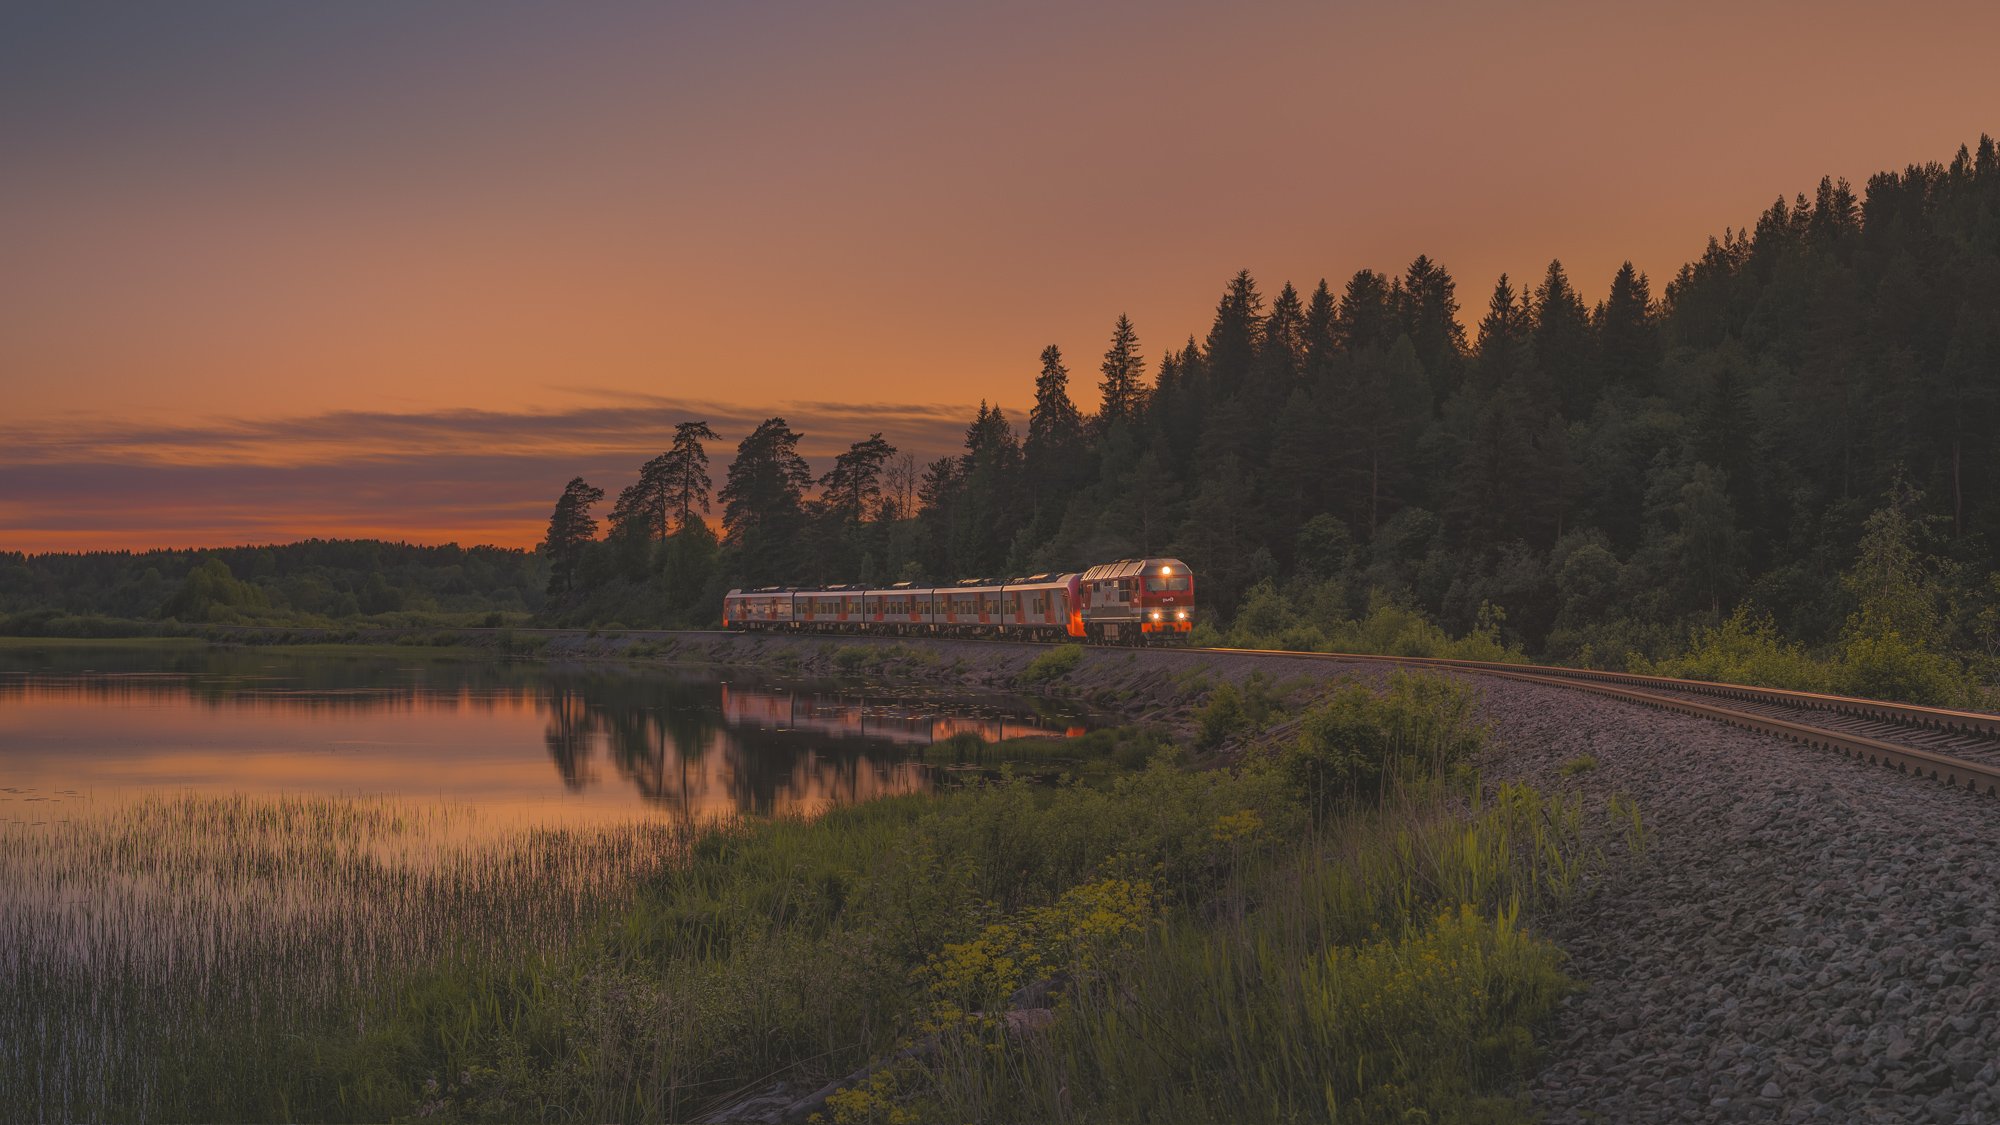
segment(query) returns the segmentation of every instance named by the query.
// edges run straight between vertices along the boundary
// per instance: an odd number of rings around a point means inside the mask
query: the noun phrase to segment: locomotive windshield
[[[1186,591],[1189,587],[1189,578],[1185,575],[1175,575],[1171,576],[1148,576],[1145,580],[1145,587],[1147,591],[1152,593]]]

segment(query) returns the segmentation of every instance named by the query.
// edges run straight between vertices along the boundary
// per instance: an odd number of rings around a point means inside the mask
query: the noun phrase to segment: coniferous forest
[[[704,624],[730,585],[1004,576],[1067,569],[1130,555],[1174,553],[1196,568],[1209,634],[1327,642],[1350,622],[1393,611],[1542,657],[1612,664],[1677,655],[1699,631],[1787,652],[1781,637],[1811,647],[1836,644],[1864,618],[1907,644],[1974,657],[2000,644],[1994,552],[2000,529],[2000,154],[1988,136],[1948,160],[1873,176],[1861,191],[1829,178],[1710,240],[1702,255],[1662,282],[1626,265],[1609,278],[1573,278],[1555,261],[1539,274],[1462,286],[1443,263],[1420,255],[1401,270],[1275,283],[1243,272],[1228,280],[1204,329],[1112,323],[1101,355],[1043,350],[1025,418],[983,404],[967,426],[963,451],[925,464],[895,449],[895,434],[865,434],[817,477],[798,451],[801,435],[776,416],[736,443],[734,463],[715,480],[708,454],[722,439],[701,421],[686,422],[599,513],[606,491],[579,478],[563,489],[538,555],[544,589],[501,599],[555,624]],[[75,607],[49,575],[101,556],[0,556],[0,608],[172,615],[178,587]],[[264,584],[266,604],[283,608],[292,595],[259,575],[233,575]],[[94,586],[118,588],[120,566],[105,561]]]

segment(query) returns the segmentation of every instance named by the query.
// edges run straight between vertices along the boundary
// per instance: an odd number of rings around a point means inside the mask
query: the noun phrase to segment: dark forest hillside
[[[1662,286],[1626,265],[1591,304],[1557,261],[1536,278],[1499,277],[1485,296],[1465,300],[1444,265],[1420,256],[1396,277],[1362,269],[1343,280],[1270,290],[1244,272],[1229,281],[1203,334],[1151,350],[1122,316],[1094,372],[1105,405],[1089,418],[1073,404],[1070,365],[1054,346],[1044,351],[1027,419],[983,407],[968,427],[964,454],[914,467],[867,443],[815,485],[782,418],[745,440],[722,491],[723,543],[680,546],[686,565],[716,560],[710,582],[677,581],[682,592],[741,583],[948,578],[1059,569],[1142,552],[1178,553],[1199,569],[1205,605],[1228,615],[1262,582],[1291,606],[1360,615],[1372,598],[1407,602],[1462,632],[1499,607],[1508,638],[1549,654],[1662,652],[1747,601],[1808,643],[1831,641],[1860,603],[1840,575],[1854,566],[1870,513],[1899,506],[1919,567],[1952,579],[1967,629],[2000,533],[2000,158],[1985,137],[1949,161],[1874,176],[1861,193],[1836,180],[1776,202],[1745,229],[1728,229]],[[700,521],[654,519],[646,536],[614,512],[607,546],[567,539],[580,580],[560,601],[579,617],[630,616],[665,557],[635,543]],[[654,612],[706,613],[703,599],[655,601]]]

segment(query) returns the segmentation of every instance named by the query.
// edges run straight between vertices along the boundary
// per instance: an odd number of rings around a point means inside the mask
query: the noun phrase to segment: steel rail
[[[1864,705],[1848,713],[1933,730],[1934,715],[1962,715],[2000,724],[2000,717],[1839,697],[1679,679],[1438,658],[1296,652],[1288,650],[1210,648],[1183,651],[1317,659],[1335,662],[1372,662],[1428,667],[1597,693],[1631,703],[1717,721],[1824,750],[1832,750],[1860,760],[1988,796],[2000,796],[2000,767],[1874,738],[1692,700],[1662,691],[1687,691],[1689,686],[1719,689],[1712,694],[1783,703],[1801,709],[1842,710],[1831,705],[1849,703]],[[1794,700],[1803,698],[1822,701],[1817,707]],[[1908,721],[1890,717],[1908,713],[1917,717]]]

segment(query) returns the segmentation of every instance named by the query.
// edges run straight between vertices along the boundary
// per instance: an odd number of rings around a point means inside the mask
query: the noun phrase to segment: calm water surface
[[[829,804],[922,790],[934,779],[920,752],[932,742],[966,731],[985,739],[1082,733],[1081,719],[1019,697],[914,691],[685,669],[597,664],[529,663],[431,654],[156,646],[19,644],[0,648],[0,821],[30,824],[129,803],[148,796],[187,793],[384,798],[471,806],[482,823],[573,825],[647,817],[698,819],[730,814],[811,813]]]

